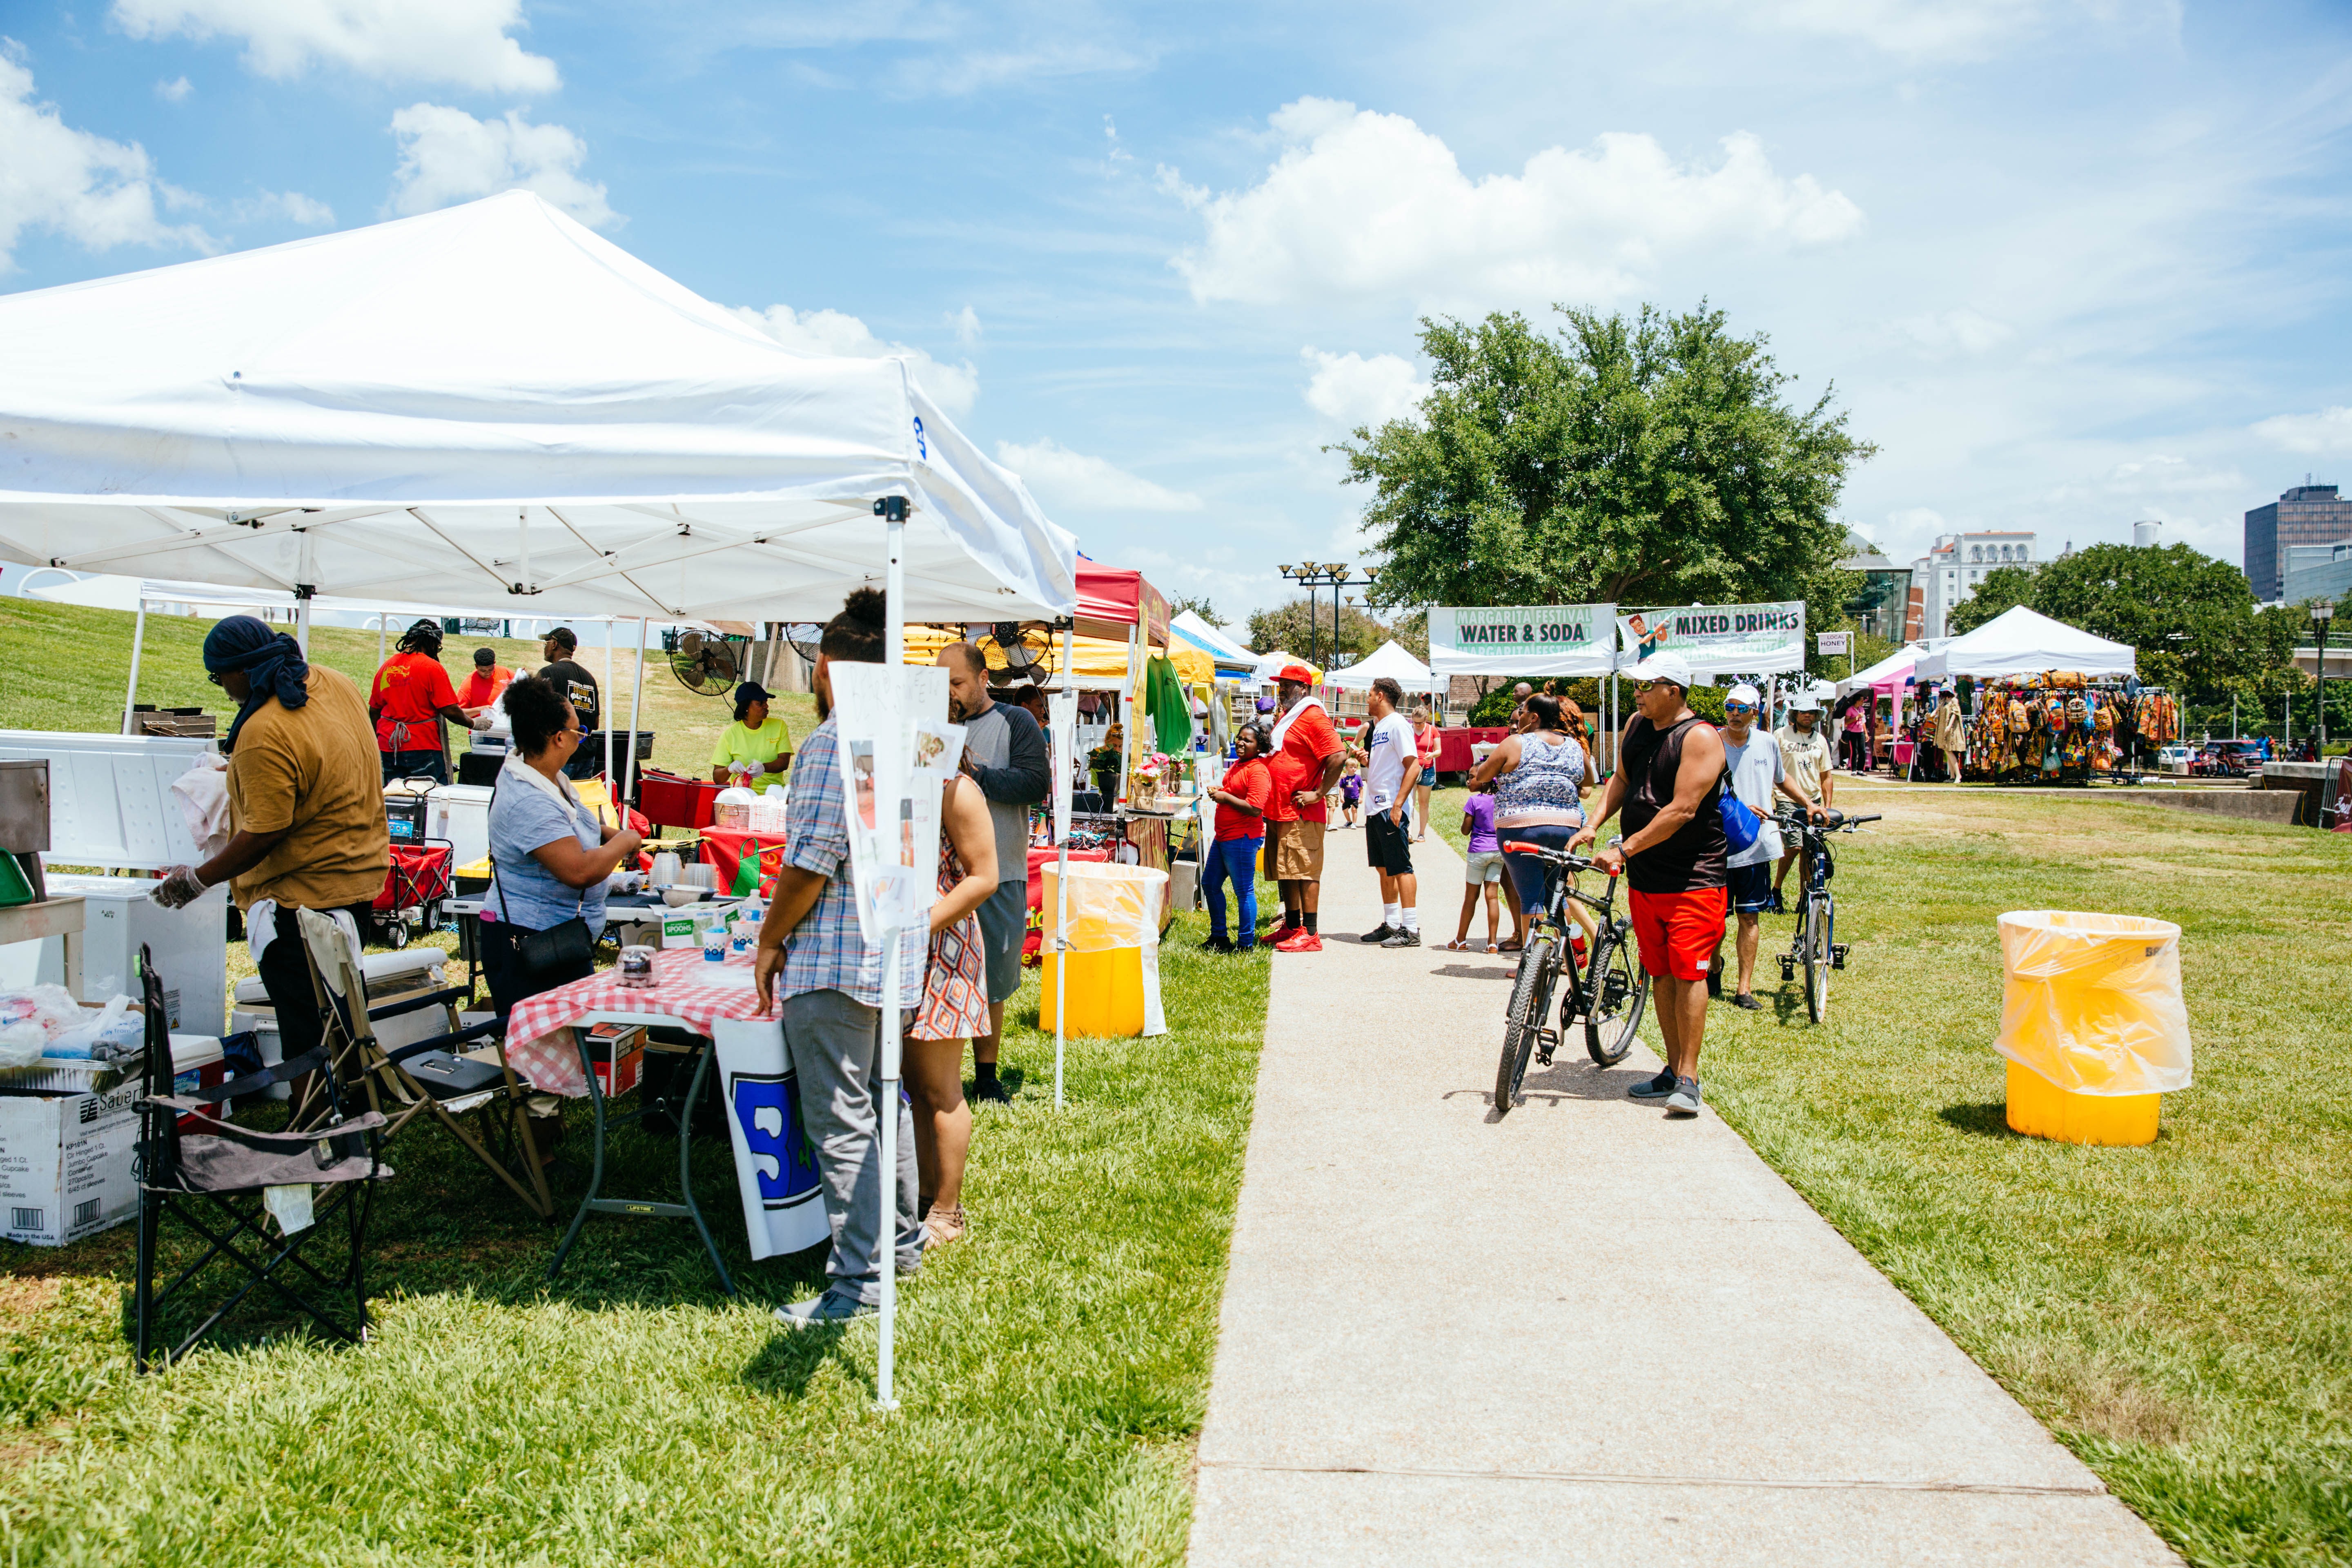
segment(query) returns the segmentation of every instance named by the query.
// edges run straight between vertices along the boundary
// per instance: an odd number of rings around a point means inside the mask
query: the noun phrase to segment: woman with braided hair
[[[439,658],[444,637],[439,621],[427,617],[414,622],[401,637],[396,650],[376,672],[368,699],[369,716],[374,721],[384,782],[416,776],[445,784],[448,782],[446,745],[440,725],[443,719],[466,729],[471,722]]]

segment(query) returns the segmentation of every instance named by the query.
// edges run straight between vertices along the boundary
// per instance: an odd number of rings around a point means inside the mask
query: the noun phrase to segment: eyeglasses
[[[206,678],[209,682],[216,686],[222,686],[224,682],[222,673],[215,671],[206,671]]]
[[[1751,715],[1756,710],[1750,705],[1726,702],[1723,709],[1727,715],[1738,715],[1743,716]]]

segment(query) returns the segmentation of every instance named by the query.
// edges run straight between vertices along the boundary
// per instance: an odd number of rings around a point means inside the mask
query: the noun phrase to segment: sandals
[[[1465,941],[1457,939],[1445,944],[1443,951],[1453,952],[1465,952],[1470,951],[1470,944]]]
[[[970,1224],[960,1204],[948,1207],[933,1206],[922,1222],[928,1234],[927,1247],[938,1247],[963,1238],[969,1233]]]
[[[1496,955],[1500,951],[1496,943],[1490,942],[1485,946],[1485,952],[1489,955]]]

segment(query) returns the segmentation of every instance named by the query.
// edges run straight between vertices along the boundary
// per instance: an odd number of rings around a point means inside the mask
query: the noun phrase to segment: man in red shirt
[[[443,784],[448,782],[446,751],[439,725],[441,719],[465,728],[471,722],[438,658],[444,637],[438,621],[424,617],[414,624],[402,637],[396,653],[382,665],[372,684],[368,707],[375,726],[384,782],[404,777],[427,778]]]
[[[458,704],[471,719],[493,705],[513,678],[513,670],[497,665],[495,649],[481,647],[474,654],[474,669],[458,691]]]
[[[1317,922],[1326,816],[1325,800],[1342,771],[1346,752],[1327,710],[1309,691],[1315,677],[1307,668],[1294,664],[1284,667],[1276,675],[1278,714],[1272,731],[1274,795],[1266,808],[1273,878],[1277,881],[1284,907],[1284,923],[1272,939],[1278,952],[1321,952]]]

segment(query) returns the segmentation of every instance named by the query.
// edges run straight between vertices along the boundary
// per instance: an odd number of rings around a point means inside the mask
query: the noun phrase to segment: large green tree
[[[1307,597],[1297,596],[1277,606],[1252,614],[1248,619],[1246,644],[1252,651],[1263,654],[1283,649],[1302,658],[1319,657],[1328,667],[1344,667],[1375,651],[1391,635],[1390,627],[1358,606],[1342,604],[1339,612],[1337,650],[1335,654],[1333,608],[1328,593],[1318,596],[1311,614]]]
[[[1493,313],[1478,323],[1424,318],[1421,347],[1433,368],[1432,390],[1414,416],[1360,429],[1335,448],[1348,458],[1348,480],[1372,488],[1363,523],[1386,556],[1378,591],[1382,604],[1671,603],[1811,599],[1843,551],[1845,529],[1832,515],[1850,468],[1875,449],[1851,436],[1829,390],[1802,408],[1783,399],[1793,377],[1779,369],[1762,336],[1737,336],[1719,310],[1675,314],[1646,306],[1633,318],[1559,308],[1564,325],[1548,336],[1517,313]]]

